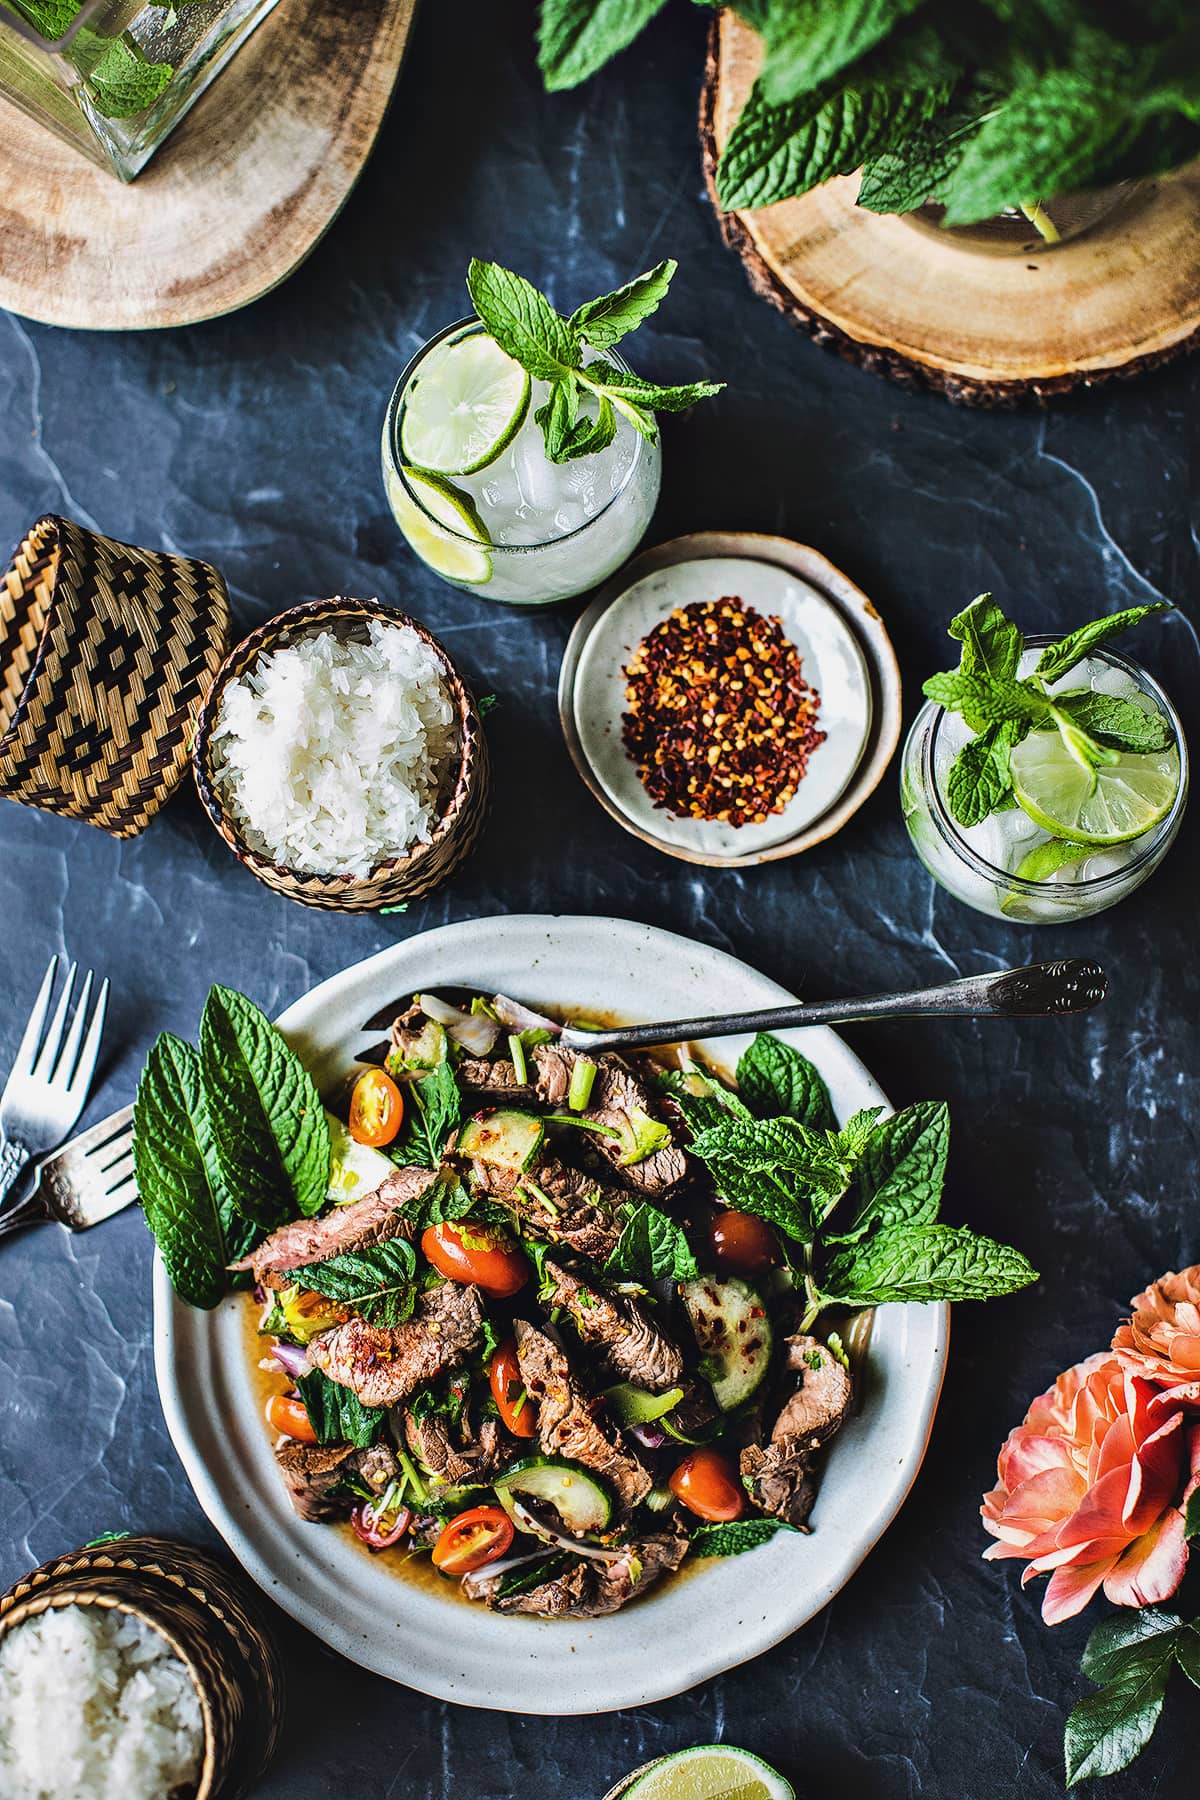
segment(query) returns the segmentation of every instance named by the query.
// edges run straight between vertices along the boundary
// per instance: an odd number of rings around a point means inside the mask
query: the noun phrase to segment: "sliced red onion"
[[[416,996],[416,1002],[426,1016],[445,1027],[452,1039],[477,1056],[487,1056],[493,1048],[500,1034],[500,1023],[484,1014],[469,1014],[450,1005],[435,994],[424,993]]]
[[[468,1598],[475,1599],[483,1598],[493,1583],[501,1579],[512,1570],[544,1559],[545,1553],[543,1547],[533,1551],[505,1557],[463,1576],[461,1586]]]
[[[274,1346],[272,1355],[286,1373],[295,1379],[311,1372],[306,1348],[292,1345],[277,1341]]]
[[[650,1422],[633,1426],[627,1428],[628,1435],[634,1438],[639,1444],[648,1449],[655,1450],[661,1448],[666,1441],[666,1434],[656,1422]]]
[[[497,994],[492,997],[492,1005],[503,1024],[513,1031],[544,1029],[556,1036],[562,1032],[561,1024],[526,1007],[503,995]]]
[[[593,1560],[604,1562],[617,1561],[628,1553],[627,1548],[612,1549],[592,1544],[585,1540],[577,1538],[550,1524],[514,1494],[510,1500],[513,1520],[519,1528],[536,1536],[552,1547]]]

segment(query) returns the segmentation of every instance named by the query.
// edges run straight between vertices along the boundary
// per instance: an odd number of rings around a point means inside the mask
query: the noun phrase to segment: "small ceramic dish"
[[[898,745],[900,725],[900,680],[895,656],[879,615],[864,595],[818,552],[788,540],[751,534],[703,533],[671,541],[635,558],[580,616],[567,646],[559,681],[559,712],[568,750],[589,791],[626,830],[670,856],[712,866],[743,866],[793,855],[833,835],[873,791]],[[798,791],[782,812],[762,823],[739,826],[678,817],[653,804],[622,741],[626,664],[639,641],[675,608],[734,595],[763,615],[780,617],[785,633],[801,654],[804,679],[820,696],[816,724],[827,736],[814,750]]]
[[[241,862],[265,885],[303,904],[323,909],[353,912],[370,911],[423,896],[446,879],[475,847],[486,815],[490,784],[487,745],[475,699],[443,645],[418,621],[377,601],[339,597],[300,605],[267,622],[234,649],[220,669],[200,711],[193,752],[193,767],[200,798],[213,824]],[[250,667],[259,656],[317,632],[332,631],[343,637],[362,633],[367,621],[376,620],[412,628],[439,659],[457,717],[460,737],[459,761],[438,822],[429,841],[377,864],[366,878],[342,873],[315,874],[286,868],[250,847],[229,815],[215,776],[212,736],[227,684]]]
[[[199,1697],[204,1728],[203,1758],[193,1800],[242,1800],[257,1784],[277,1748],[283,1717],[283,1676],[277,1647],[256,1602],[245,1600],[239,1586],[210,1555],[187,1545],[149,1537],[132,1537],[86,1547],[52,1560],[29,1573],[0,1596],[0,1639],[48,1610],[71,1606],[112,1608],[134,1616],[160,1634],[184,1665]]]

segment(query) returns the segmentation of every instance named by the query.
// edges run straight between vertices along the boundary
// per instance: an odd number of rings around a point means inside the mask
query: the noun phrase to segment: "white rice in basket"
[[[163,1637],[141,1619],[115,1609],[72,1605],[48,1610],[14,1628],[0,1643],[0,1792],[6,1800],[163,1800],[174,1793],[195,1794],[203,1753],[203,1725],[199,1699],[186,1667]]]
[[[459,732],[441,661],[412,627],[371,620],[368,642],[342,641],[327,630],[262,655],[225,689],[211,739],[216,785],[234,823],[250,848],[297,872],[367,876],[377,864],[429,840],[444,808],[447,784],[459,757]]]

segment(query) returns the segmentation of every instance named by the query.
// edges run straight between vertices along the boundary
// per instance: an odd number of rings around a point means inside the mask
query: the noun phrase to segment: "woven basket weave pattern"
[[[205,1753],[197,1800],[242,1800],[267,1767],[277,1747],[283,1719],[282,1671],[277,1648],[264,1622],[246,1604],[224,1568],[204,1552],[165,1540],[136,1538],[82,1550],[40,1566],[0,1596],[0,1636],[53,1605],[122,1606],[162,1633],[189,1667],[201,1698],[205,1724]]]
[[[141,832],[184,778],[189,758],[193,717],[229,646],[229,606],[224,580],[205,563],[126,546],[50,514],[30,528],[0,583],[0,730],[0,792],[12,799],[87,821],[121,838]]]
[[[194,753],[195,776],[201,799],[214,825],[242,863],[270,888],[303,904],[329,910],[364,913],[424,896],[448,877],[475,847],[488,811],[490,768],[486,740],[475,700],[446,651],[420,622],[377,601],[338,597],[297,607],[268,622],[235,648],[218,675],[201,712]],[[461,737],[461,755],[455,783],[430,842],[378,865],[369,877],[329,874],[305,875],[278,865],[248,846],[228,816],[215,783],[211,749],[211,734],[227,683],[245,672],[261,654],[281,647],[328,626],[351,628],[375,618],[412,627],[443,663]]]

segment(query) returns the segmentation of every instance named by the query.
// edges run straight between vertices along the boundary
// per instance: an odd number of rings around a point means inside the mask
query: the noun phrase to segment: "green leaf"
[[[973,730],[980,731],[990,726],[1015,723],[1030,727],[1046,725],[1052,720],[1052,704],[1027,682],[991,674],[973,675],[960,670],[936,674],[925,681],[923,691],[927,697],[948,710],[960,712]]]
[[[651,382],[627,370],[620,370],[603,359],[598,359],[588,364],[580,379],[587,385],[599,387],[616,402],[618,397],[627,399],[648,410],[676,412],[685,410],[703,399],[714,396],[724,388],[725,383],[702,380],[684,384],[666,385]]]
[[[858,1168],[861,1197],[853,1235],[858,1236],[873,1225],[924,1225],[936,1221],[941,1199],[949,1146],[949,1109],[945,1102],[919,1102],[882,1121],[871,1135]]]
[[[267,1229],[293,1217],[314,1215],[326,1201],[331,1154],[328,1127],[317,1091],[304,1065],[264,1014],[245,997],[220,985],[212,987],[200,1023],[200,1059],[205,1098],[213,1121],[216,1153],[224,1182],[241,1213]]]
[[[689,1542],[690,1553],[700,1557],[729,1556],[741,1554],[756,1548],[771,1540],[781,1531],[795,1532],[798,1528],[777,1518],[755,1518],[701,1526],[691,1534]]]
[[[403,1209],[406,1219],[411,1221],[412,1236],[415,1240],[428,1226],[463,1219],[480,1209],[481,1204],[458,1180],[443,1180],[436,1183],[416,1200],[407,1202]]]
[[[813,1203],[811,1185],[801,1182],[798,1177],[766,1172],[750,1172],[739,1168],[736,1163],[716,1161],[710,1167],[718,1196],[738,1210],[755,1213],[789,1237],[801,1243],[811,1242],[814,1232],[816,1210]]]
[[[386,1408],[366,1408],[351,1389],[329,1379],[322,1371],[314,1370],[297,1378],[297,1389],[321,1445],[348,1443],[358,1448],[368,1448],[380,1437],[386,1421]]]
[[[141,54],[133,40],[127,37],[112,39],[88,74],[87,79],[97,110],[109,119],[124,119],[142,112],[156,100],[171,80],[175,70],[171,63],[149,63]]]
[[[228,1287],[227,1263],[233,1259],[226,1246],[224,1190],[213,1140],[211,1118],[204,1099],[199,1058],[195,1048],[169,1033],[162,1033],[151,1048],[138,1086],[133,1115],[133,1151],[138,1190],[146,1222],[154,1236],[175,1290],[191,1305],[209,1310],[218,1304]]]
[[[578,385],[572,374],[552,382],[546,401],[535,410],[535,421],[542,428],[546,455],[551,462],[558,463],[566,460],[566,447],[576,418],[578,402]]]
[[[1185,1538],[1190,1539],[1200,1535],[1200,1486],[1189,1495],[1184,1514],[1185,1524],[1184,1528]]]
[[[754,86],[726,142],[717,173],[717,197],[723,210],[749,210],[800,194],[834,176],[848,174],[936,111],[945,95],[934,89],[892,94],[882,88],[845,89],[829,84],[776,107],[767,102],[760,79]]]
[[[840,1158],[828,1135],[813,1132],[789,1118],[745,1121],[733,1117],[696,1134],[691,1147],[694,1154],[706,1162],[725,1164],[732,1161],[743,1173],[794,1173],[827,1190],[838,1182],[841,1172]]]
[[[1176,1662],[1187,1678],[1195,1686],[1200,1688],[1200,1621],[1195,1620],[1185,1626],[1175,1646],[1175,1654]]]
[[[582,357],[578,338],[545,298],[528,280],[516,273],[476,258],[469,265],[467,284],[477,314],[497,343],[535,378],[553,383],[573,374],[578,368]]]
[[[951,814],[959,824],[969,828],[1012,803],[1011,748],[1026,734],[1023,727],[1010,723],[990,728],[964,745],[958,754],[947,778],[946,799]]]
[[[821,1286],[826,1300],[862,1305],[881,1304],[892,1301],[952,1301],[991,1298],[1011,1292],[1037,1279],[1037,1273],[1020,1252],[963,1228],[939,1224],[885,1226],[867,1237],[863,1243],[832,1258]]]
[[[1067,1785],[1116,1773],[1130,1764],[1149,1741],[1158,1722],[1167,1682],[1183,1632],[1189,1631],[1176,1616],[1145,1607],[1104,1621],[1091,1635],[1083,1659],[1084,1675],[1104,1684],[1074,1708],[1067,1721],[1065,1739]]]
[[[736,1073],[739,1090],[753,1112],[760,1117],[786,1115],[815,1131],[825,1130],[836,1124],[826,1085],[814,1065],[798,1051],[771,1034],[759,1033],[739,1060]]]
[[[914,127],[903,141],[872,158],[865,164],[857,205],[877,213],[906,213],[937,199],[966,150],[972,136],[981,128],[986,99],[973,88],[963,98],[953,100],[933,118]]]
[[[1168,720],[1156,710],[1148,711],[1131,699],[1086,689],[1054,695],[1054,705],[1089,737],[1102,746],[1112,750],[1143,754],[1165,749],[1172,741],[1173,733]]]
[[[411,1243],[399,1237],[358,1252],[345,1253],[315,1264],[302,1266],[291,1272],[289,1279],[301,1287],[347,1305],[372,1323],[394,1328],[411,1316],[415,1302],[416,1255]]]
[[[551,460],[566,461],[597,453],[610,445],[616,433],[616,416],[612,403],[605,397],[601,397],[595,418],[582,413],[567,434],[559,457]]]
[[[81,10],[82,0],[10,0],[13,10],[50,41],[63,37],[75,22]]]
[[[762,79],[765,97],[773,104],[781,104],[847,70],[847,66],[885,39],[903,19],[923,5],[925,0],[827,0],[789,0],[788,5],[776,2],[765,10],[762,30],[767,54]]]
[[[452,1067],[447,1059],[427,1076],[406,1086],[406,1106],[402,1135],[388,1152],[400,1164],[417,1165],[435,1169],[439,1167],[447,1139],[462,1119],[462,1100]]]
[[[611,349],[655,311],[666,296],[678,265],[673,259],[666,259],[612,293],[594,299],[577,309],[568,322],[574,333],[586,343],[599,350]]]
[[[1016,676],[1024,646],[1023,634],[1004,614],[990,593],[984,593],[952,619],[948,627],[948,635],[961,644],[960,669],[966,675],[1008,680]]]
[[[1120,633],[1135,626],[1148,617],[1171,609],[1169,603],[1162,602],[1135,607],[1093,621],[1068,634],[1042,652],[1036,667],[1036,673],[1044,682],[1051,683],[1061,678],[1098,647]]]
[[[666,0],[542,0],[538,32],[538,62],[548,91],[566,90],[583,82],[628,45],[661,10]]]
[[[699,1269],[682,1228],[670,1217],[648,1202],[639,1200],[625,1210],[619,1240],[603,1266],[606,1275],[647,1285],[658,1279],[690,1280],[699,1275]]]

